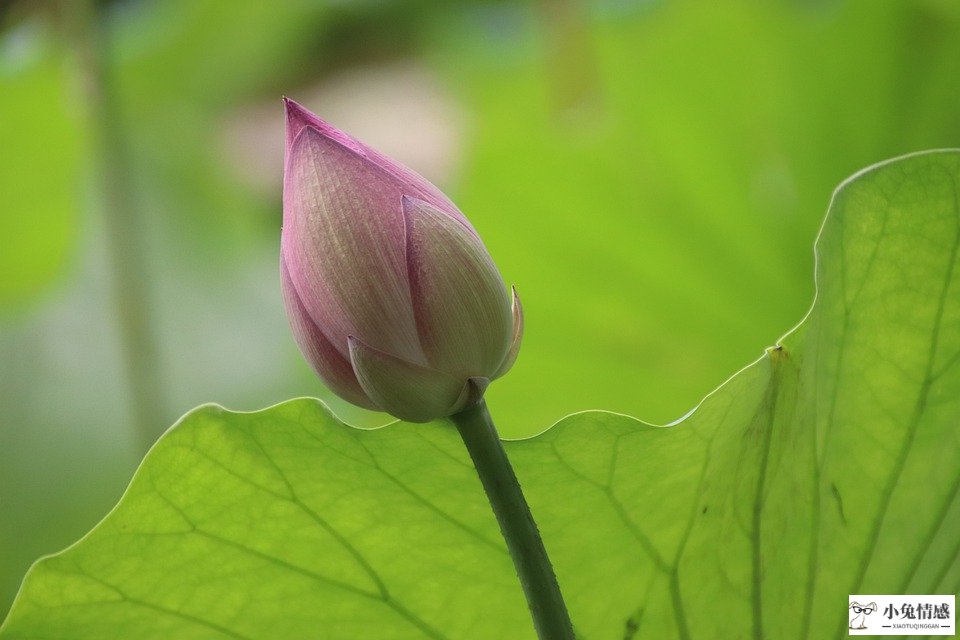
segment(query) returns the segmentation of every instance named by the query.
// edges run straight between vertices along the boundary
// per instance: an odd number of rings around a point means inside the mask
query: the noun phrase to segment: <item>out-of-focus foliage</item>
[[[21,304],[37,291],[49,285],[73,255],[77,212],[80,206],[76,199],[81,131],[77,115],[69,109],[69,91],[59,71],[61,48],[54,45],[48,29],[40,25],[26,25],[3,36],[0,44],[0,200],[0,309]]]
[[[960,12],[946,1],[790,0],[769,3],[668,1],[391,3],[233,2],[219,0],[120,1],[107,6],[121,128],[131,152],[130,173],[147,233],[148,289],[167,413],[156,418],[157,432],[190,406],[213,400],[238,409],[255,409],[299,394],[330,398],[299,358],[283,319],[277,279],[282,112],[278,96],[287,93],[372,144],[392,151],[442,149],[450,173],[437,174],[415,154],[403,156],[446,189],[476,224],[505,276],[518,285],[527,310],[527,339],[515,370],[491,391],[490,401],[505,436],[538,432],[570,411],[605,407],[657,421],[671,420],[781,334],[801,313],[812,290],[810,244],[830,188],[857,167],[913,149],[960,145]],[[0,425],[0,607],[12,595],[30,560],[73,541],[114,501],[145,445],[135,437],[109,260],[83,89],[85,74],[71,42],[68,10],[32,14],[21,1],[0,34]],[[337,414],[369,427],[385,420],[332,401]],[[419,121],[435,122],[415,139],[391,140],[382,123],[420,132]],[[401,87],[387,99],[357,89],[393,78]],[[434,116],[437,101],[458,109],[446,130]]]
[[[602,639],[764,638],[774,640],[846,637],[850,593],[955,593],[960,587],[960,503],[955,499],[960,482],[960,334],[950,329],[960,324],[960,151],[916,155],[872,168],[838,190],[819,241],[818,299],[799,329],[707,398],[692,416],[672,427],[656,427],[607,411],[573,414],[542,435],[507,445],[551,556],[579,636]],[[377,430],[350,429],[314,400],[301,399],[245,415],[206,405],[189,414],[153,448],[117,509],[80,543],[34,567],[0,635],[3,640],[53,637],[80,640],[135,636],[139,638],[533,638],[533,630],[517,578],[468,456],[450,423],[396,424]]]
[[[555,15],[552,21],[510,5],[475,14],[450,36],[464,101],[479,113],[458,202],[477,226],[507,278],[516,282],[525,304],[528,331],[518,364],[507,382],[491,389],[492,404],[529,432],[573,411],[599,407],[662,422],[678,417],[702,396],[780,336],[802,312],[812,288],[810,246],[829,192],[845,175],[879,160],[914,150],[960,145],[960,27],[958,7],[942,3],[876,2],[694,2],[608,3]]]
[[[65,14],[22,17],[3,37],[0,100],[2,140],[21,141],[0,153],[1,282],[18,296],[3,296],[0,323],[0,547],[0,607],[5,608],[30,561],[62,546],[99,518],[116,497],[147,443],[137,441],[125,375],[107,245],[111,236],[100,213],[95,157],[78,158],[80,130],[89,126],[89,105],[83,101],[89,73],[72,46]],[[167,414],[156,417],[156,434],[187,407],[215,398],[233,406],[251,408],[317,389],[295,356],[285,324],[276,279],[279,196],[263,196],[231,176],[222,138],[225,123],[239,103],[275,81],[273,69],[297,66],[290,48],[307,37],[288,37],[317,23],[318,6],[262,7],[256,16],[219,1],[120,4],[108,15],[114,35],[115,79],[122,119],[114,124],[122,128],[134,159],[129,169],[141,209],[129,213],[143,218],[151,279],[145,283],[162,354],[157,366],[168,399]],[[283,137],[278,115],[276,136]],[[14,260],[23,252],[30,261]]]

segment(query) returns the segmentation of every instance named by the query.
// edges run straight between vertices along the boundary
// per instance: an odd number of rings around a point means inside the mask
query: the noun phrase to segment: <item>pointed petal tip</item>
[[[319,140],[326,139],[326,136],[314,126],[309,123],[307,123],[299,129],[292,142],[298,145],[300,138],[305,140],[304,145],[307,139]]]
[[[311,112],[294,100],[286,96],[283,96],[282,101],[284,105],[286,117],[288,122],[299,120],[303,121],[308,120],[311,116],[316,117]]]
[[[449,415],[462,411],[480,402],[483,398],[485,392],[491,381],[488,377],[474,376],[467,379],[456,402],[448,411]]]
[[[367,345],[353,335],[347,335],[347,349],[348,357],[353,365],[354,352],[367,347]]]
[[[522,341],[524,330],[524,319],[523,308],[515,285],[511,285],[512,301],[512,312],[513,328],[511,342],[507,352],[499,367],[492,377],[494,379],[500,378],[510,370],[516,361]]]
[[[378,408],[362,389],[346,355],[332,343],[309,315],[296,290],[281,251],[281,286],[284,305],[294,339],[304,357],[327,388],[338,396],[351,403],[370,410],[378,410]]]
[[[292,146],[299,136],[306,130],[310,130],[318,136],[333,141],[359,155],[366,158],[368,154],[363,145],[345,132],[332,125],[305,107],[289,97],[283,96],[286,118],[286,136],[288,148]]]
[[[523,312],[523,306],[516,285],[512,284],[510,288],[511,290],[511,309],[513,317],[514,327],[514,334],[519,330],[522,334]]]
[[[420,209],[424,207],[432,207],[429,203],[419,198],[405,194],[401,194],[400,202],[405,221],[408,226],[408,234],[410,231],[409,226],[411,222],[410,218]]]
[[[403,206],[408,207],[431,206],[428,202],[417,197],[406,194],[401,194],[401,202]]]
[[[415,197],[405,194],[401,194],[400,200],[401,210],[408,240],[413,232],[412,226],[413,222],[413,217],[421,207],[430,205]],[[408,254],[407,258],[409,262],[410,257]]]
[[[311,120],[312,114],[298,103],[288,97],[284,96],[282,100],[285,112],[285,132],[287,151],[287,156],[289,159],[289,153],[300,133],[306,128],[313,124]]]
[[[304,130],[311,130],[315,133],[325,137],[332,137],[336,140],[338,131],[312,112],[291,98],[284,96],[283,101],[285,112],[287,147],[292,145]]]

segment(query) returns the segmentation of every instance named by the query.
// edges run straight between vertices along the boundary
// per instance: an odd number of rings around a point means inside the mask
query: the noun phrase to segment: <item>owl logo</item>
[[[862,604],[855,601],[849,604],[849,630],[863,630],[868,628],[865,625],[866,617],[875,612],[878,608],[876,603]]]

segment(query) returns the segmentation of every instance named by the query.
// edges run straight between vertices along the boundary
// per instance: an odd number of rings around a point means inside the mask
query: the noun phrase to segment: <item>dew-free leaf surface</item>
[[[960,279],[955,276],[960,256],[960,151],[918,154],[876,166],[845,183],[835,195],[818,243],[818,296],[804,323],[711,395],[685,420],[670,427],[655,427],[626,416],[596,411],[572,415],[538,437],[506,444],[557,570],[577,631],[584,638],[839,638],[846,635],[848,593],[957,593],[960,584]],[[205,405],[188,414],[153,447],[117,508],[78,544],[33,566],[0,636],[5,640],[24,638],[532,638],[532,625],[497,526],[454,428],[445,422],[361,430],[346,426],[315,400],[298,399],[252,414]]]
[[[469,13],[471,29],[443,30],[450,54],[442,58],[454,86],[478,117],[463,180],[451,194],[480,233],[507,280],[517,284],[527,316],[525,345],[508,384],[491,385],[489,396],[499,407],[505,436],[530,436],[575,410],[608,409],[661,423],[674,420],[794,324],[808,307],[812,292],[810,241],[821,224],[826,196],[844,177],[878,160],[921,149],[960,145],[960,34],[960,4],[943,2],[799,1],[705,3],[697,0],[564,4],[543,12],[515,2]]]

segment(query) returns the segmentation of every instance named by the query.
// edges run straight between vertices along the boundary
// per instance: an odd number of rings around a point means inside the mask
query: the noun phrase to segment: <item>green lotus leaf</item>
[[[909,156],[869,168],[838,188],[817,244],[817,299],[801,324],[675,424],[659,427],[613,413],[590,411],[569,416],[538,437],[506,444],[558,573],[578,634],[586,638],[841,638],[847,634],[847,595],[862,593],[958,593],[960,580],[960,280],[954,277],[960,256],[960,151],[938,151]],[[152,448],[117,508],[79,543],[34,565],[2,630],[1,639],[204,638],[533,638],[533,629],[515,574],[479,482],[454,428],[447,422],[359,430],[344,424],[315,399],[297,399],[255,413],[236,413],[208,404],[189,413]]]

